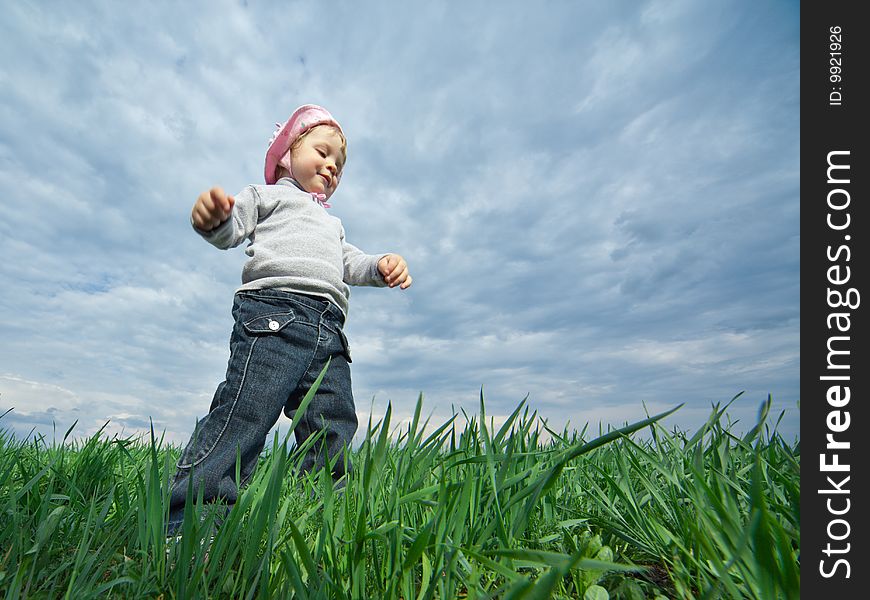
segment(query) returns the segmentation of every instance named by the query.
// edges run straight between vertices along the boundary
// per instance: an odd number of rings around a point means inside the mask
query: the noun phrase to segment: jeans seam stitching
[[[251,345],[243,370],[240,384],[231,406],[229,413],[221,430],[214,442],[205,454],[199,459],[184,467],[177,465],[178,468],[192,468],[199,465],[211,455],[218,444],[221,440],[232,418],[233,414],[246,381],[248,367],[257,342],[261,338],[254,338]]]
[[[309,372],[317,354],[320,344],[320,332],[321,326],[318,322],[316,340],[314,350],[311,355],[311,358],[303,374],[302,379],[304,380],[309,374]],[[302,421],[310,432],[312,428],[309,418],[310,417],[307,408]]]

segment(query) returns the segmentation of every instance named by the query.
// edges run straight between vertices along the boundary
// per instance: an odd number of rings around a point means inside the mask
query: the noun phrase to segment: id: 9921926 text
[[[842,27],[838,25],[829,27],[829,80],[831,84],[831,90],[829,94],[829,106],[841,106],[843,97],[842,85],[843,81],[842,59],[843,57],[843,38]]]

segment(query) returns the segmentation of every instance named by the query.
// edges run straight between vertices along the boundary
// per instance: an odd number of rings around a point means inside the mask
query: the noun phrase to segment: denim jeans
[[[208,414],[200,420],[178,463],[170,498],[170,522],[180,520],[190,479],[193,480],[194,498],[202,488],[204,501],[235,504],[239,487],[250,479],[269,432],[283,410],[290,419],[330,357],[330,365],[314,397],[293,431],[299,446],[311,435],[325,429],[325,441],[314,445],[302,461],[303,471],[323,467],[327,454],[330,460],[341,454],[332,472],[336,479],[344,474],[344,448],[349,447],[358,425],[351,388],[349,348],[342,329],[344,318],[339,308],[329,301],[278,290],[242,291],[236,294],[233,309],[235,323],[230,342],[231,352],[225,380],[217,388]],[[237,449],[241,458],[240,481],[235,481]]]

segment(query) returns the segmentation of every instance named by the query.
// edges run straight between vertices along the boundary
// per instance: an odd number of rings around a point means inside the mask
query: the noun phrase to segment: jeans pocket
[[[243,325],[246,331],[250,334],[254,335],[273,334],[278,332],[295,320],[295,313],[291,310],[281,312],[275,312],[254,317],[245,321]]]

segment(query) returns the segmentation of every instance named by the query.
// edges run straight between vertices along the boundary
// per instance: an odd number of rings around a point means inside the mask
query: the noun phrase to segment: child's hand
[[[377,266],[385,282],[391,287],[399,285],[401,289],[407,289],[412,283],[412,278],[408,272],[407,264],[404,258],[397,254],[388,254],[380,259]]]
[[[220,187],[214,187],[209,190],[202,193],[198,197],[192,210],[191,217],[193,224],[202,231],[210,231],[216,228],[230,216],[234,203],[234,197],[226,195]]]

